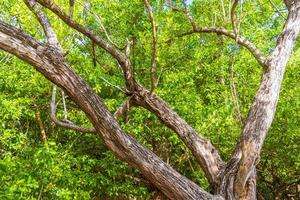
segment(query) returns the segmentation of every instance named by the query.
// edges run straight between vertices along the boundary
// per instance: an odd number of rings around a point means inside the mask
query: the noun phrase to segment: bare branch
[[[87,133],[94,133],[97,131],[93,128],[87,128],[81,127],[75,124],[69,120],[63,121],[59,120],[56,116],[57,105],[56,104],[56,86],[53,86],[51,102],[50,103],[50,118],[56,125],[60,127],[69,129],[80,132]]]
[[[67,113],[67,108],[65,99],[65,95],[63,90],[61,90],[62,99],[63,103],[64,115],[64,121],[67,121],[68,120]]]
[[[286,18],[282,13],[273,2],[272,0],[269,0],[270,3],[275,10],[275,12],[277,12],[282,18],[286,20]]]
[[[100,75],[100,79],[101,79],[110,86],[111,86],[117,89],[123,93],[126,93],[122,88],[114,84],[109,82],[108,80],[101,76]]]
[[[197,26],[195,21],[192,16],[189,12],[187,6],[185,2],[183,2],[184,4],[184,10],[183,11],[185,15],[188,19],[192,26],[193,30],[197,30]]]
[[[128,59],[130,55],[130,50],[132,42],[127,39],[126,38],[127,42],[125,49],[125,54],[127,57]]]
[[[149,0],[144,0],[144,4],[148,14],[149,19],[151,23],[152,35],[152,47],[151,62],[150,73],[151,83],[151,87],[150,92],[151,94],[154,90],[156,86],[155,75],[155,69],[157,57],[157,40],[156,25],[152,10],[152,9],[148,1]]]
[[[95,68],[97,64],[96,53],[95,43],[93,41],[92,43],[92,57],[93,65]]]
[[[235,33],[227,31],[224,27],[217,27],[211,26],[213,27],[205,27],[198,29],[182,33],[177,35],[177,37],[180,37],[189,35],[197,33],[197,34],[208,33],[213,33],[217,34],[224,35],[232,39],[236,40],[236,38]],[[261,54],[259,50],[255,45],[245,38],[241,36],[238,36],[237,39],[237,43],[248,49],[250,52],[256,59],[261,65],[261,66],[265,67],[265,57]]]
[[[290,5],[288,18],[277,42],[277,44],[273,51],[266,59],[265,63],[267,67],[264,69],[260,86],[250,110],[246,123],[235,150],[230,163],[235,163],[236,167],[229,171],[227,175],[231,176],[234,181],[230,180],[226,180],[233,183],[233,189],[237,199],[252,199],[241,192],[246,186],[246,184],[251,184],[252,186],[251,190],[255,190],[255,184],[252,182],[255,181],[256,167],[260,159],[259,155],[264,141],[274,117],[279,96],[280,89],[287,63],[292,53],[294,45],[300,31],[300,1],[296,0],[292,0]]]
[[[52,0],[37,0],[37,1],[60,17],[66,24],[85,35],[116,58],[121,66],[125,77],[127,87],[126,90],[126,94],[134,97],[133,99],[136,104],[144,107],[153,112],[170,128],[175,131],[192,152],[195,157],[205,171],[210,182],[215,186],[218,181],[218,174],[223,163],[216,149],[208,140],[201,138],[197,132],[181,118],[161,99],[148,91],[136,82],[133,76],[130,63],[126,55],[120,52],[114,47],[110,45],[85,27],[84,27],[68,17]]]
[[[193,30],[191,31],[186,32],[178,34],[177,37],[181,37],[189,35],[196,33],[200,34],[203,33],[214,33],[222,35],[224,35],[235,40],[239,44],[243,46],[248,49],[260,64],[261,66],[265,67],[265,58],[260,52],[258,48],[252,43],[245,38],[241,36],[238,35],[238,30],[235,24],[232,19],[232,21],[234,29],[234,33],[228,31],[223,27],[218,27],[214,26],[208,27],[198,28],[195,21],[192,16],[188,11],[188,10],[185,4],[185,10],[181,10],[177,8],[176,8],[171,4],[170,4],[173,10],[179,12],[183,12],[190,22],[192,26]],[[236,6],[237,6],[238,0],[233,0],[235,1],[233,6],[231,10],[231,15],[234,15],[234,11]],[[234,16],[232,16],[233,20]]]
[[[35,116],[40,129],[41,134],[40,137],[41,140],[44,144],[47,140],[47,136],[45,128],[43,122],[41,118],[40,110],[37,105],[35,101],[34,100],[33,105],[35,109]]]
[[[232,25],[236,38],[238,37],[238,29],[236,24],[235,13],[234,15],[235,11],[235,10],[238,4],[238,0],[234,0],[231,10],[230,14],[231,18],[231,21]]]
[[[237,90],[235,85],[234,78],[234,66],[235,62],[236,52],[234,52],[234,54],[232,58],[232,61],[230,65],[230,85],[231,93],[233,101],[234,110],[237,121],[242,125],[243,125],[243,119],[240,110],[239,106]]]

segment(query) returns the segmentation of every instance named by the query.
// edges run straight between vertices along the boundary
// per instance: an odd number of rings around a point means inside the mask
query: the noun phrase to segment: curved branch
[[[255,45],[245,38],[241,36],[236,37],[234,32],[230,32],[223,27],[219,27],[211,26],[213,27],[208,27],[198,28],[195,30],[190,31],[178,34],[177,37],[180,37],[197,33],[197,34],[208,33],[214,33],[220,35],[224,35],[232,39],[238,41],[236,42],[249,50],[249,51],[256,59],[260,64],[263,68],[264,67],[266,66],[265,62],[265,58],[261,53],[257,47]]]
[[[94,133],[96,132],[95,128],[87,128],[81,127],[68,120],[64,121],[59,120],[56,116],[56,112],[57,108],[56,103],[56,86],[53,86],[51,102],[50,103],[50,118],[56,125],[60,127],[69,129],[80,132],[87,133]]]
[[[46,36],[48,42],[50,46],[51,46],[58,49],[59,51],[63,51],[62,50],[61,46],[53,29],[47,17],[42,10],[38,4],[37,5],[35,0],[24,0],[24,1],[27,6],[34,14],[38,20],[43,29]]]

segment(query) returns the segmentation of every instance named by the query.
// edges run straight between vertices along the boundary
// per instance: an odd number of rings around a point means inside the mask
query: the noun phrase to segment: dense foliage
[[[153,188],[147,187],[138,171],[119,161],[110,153],[96,136],[58,128],[49,120],[49,103],[51,96],[52,85],[32,68],[11,55],[0,52],[0,178],[0,199],[81,199],[117,197],[150,199],[153,195]],[[240,111],[244,120],[259,84],[261,67],[247,50],[237,45],[234,40],[213,34],[192,35],[177,37],[178,34],[190,30],[190,24],[182,13],[173,11],[165,1],[150,1],[158,28],[158,61],[155,75],[161,79],[155,92],[168,103],[192,126],[216,145],[225,160],[229,157],[237,140],[243,125],[235,117],[231,86],[233,81],[237,89]],[[275,119],[265,143],[258,168],[258,192],[266,199],[283,198],[296,193],[295,186],[300,180],[300,130],[298,122],[300,121],[300,78],[299,61],[300,51],[298,43],[287,68]],[[122,47],[126,45],[126,39],[133,41],[130,54],[133,64],[135,74],[139,82],[150,87],[150,77],[149,72],[151,48],[151,35],[150,24],[142,1],[136,0],[89,0],[87,1],[76,1],[74,18],[105,37],[95,15],[99,16],[115,43]],[[86,79],[93,88],[105,101],[110,110],[114,112],[126,97],[120,90],[124,85],[122,74],[116,62],[102,50],[97,47],[93,53],[93,44],[86,38],[70,29],[52,14],[48,13],[69,61],[80,75]],[[127,119],[122,119],[122,127],[128,132],[183,174],[204,188],[209,189],[206,179],[190,153],[172,131],[162,125],[156,117],[142,108],[132,108]],[[240,34],[252,41],[265,53],[269,53],[277,38],[287,14],[283,4],[278,0],[268,1],[267,0],[244,1],[237,15],[241,22]],[[187,1],[190,10],[200,27],[213,25],[224,26],[231,30],[231,24],[229,16],[230,2],[224,1],[223,10],[221,1]],[[34,37],[43,41],[43,32],[34,16],[23,3],[16,0],[4,0],[0,7],[0,19],[20,27]],[[83,113],[67,97],[68,118],[79,124],[90,125]],[[61,99],[58,103],[59,117],[63,118],[63,109]],[[56,2],[68,9],[68,1],[60,0]],[[41,131],[46,131],[47,141],[43,142],[41,138]]]

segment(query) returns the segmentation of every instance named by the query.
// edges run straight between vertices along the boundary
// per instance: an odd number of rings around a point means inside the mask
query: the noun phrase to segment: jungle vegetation
[[[300,66],[300,52],[298,35],[300,30],[300,1],[296,0],[189,0],[185,1],[157,0],[2,0],[0,9],[0,199],[198,199],[244,199],[300,199],[300,193]]]

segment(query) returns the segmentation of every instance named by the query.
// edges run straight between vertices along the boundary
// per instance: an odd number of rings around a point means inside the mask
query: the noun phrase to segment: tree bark
[[[60,17],[66,24],[87,36],[96,44],[108,52],[118,61],[122,68],[127,86],[126,92],[130,96],[130,101],[124,108],[128,108],[130,104],[142,106],[152,112],[166,125],[177,133],[201,165],[212,187],[218,195],[213,195],[201,189],[194,183],[173,169],[152,152],[141,145],[132,137],[123,132],[116,120],[106,107],[101,99],[89,86],[69,65],[63,55],[54,32],[47,20],[40,19],[41,24],[50,32],[46,34],[49,40],[49,46],[41,44],[18,29],[0,21],[0,48],[18,57],[31,65],[48,79],[63,89],[68,95],[85,113],[94,126],[96,133],[101,137],[108,148],[120,159],[128,163],[139,170],[151,183],[169,198],[178,200],[195,199],[216,199],[241,200],[256,199],[256,166],[259,161],[259,155],[265,138],[273,120],[279,95],[282,80],[287,62],[292,52],[295,41],[300,31],[300,1],[296,0],[285,1],[289,11],[288,19],[273,51],[267,58],[261,57],[258,50],[244,41],[239,41],[254,52],[254,56],[259,60],[263,67],[263,73],[260,85],[249,113],[246,123],[230,161],[225,165],[214,147],[209,141],[204,139],[160,98],[147,90],[136,82],[133,75],[130,62],[127,56],[92,32],[76,22],[67,15],[51,0],[36,0]],[[28,0],[28,5],[35,9],[35,0]],[[36,15],[42,18],[43,13],[37,9]],[[120,110],[121,114],[127,110]]]
[[[264,141],[274,117],[279,96],[281,84],[287,63],[291,55],[295,41],[299,34],[300,28],[300,2],[295,0],[291,4],[289,8],[289,15],[282,32],[278,39],[277,44],[273,51],[266,59],[260,86],[256,95],[248,116],[247,121],[233,155],[221,175],[222,180],[218,192],[227,199],[238,199],[243,200],[252,199],[256,199],[256,166],[259,162],[259,156]]]
[[[74,102],[83,110],[94,126],[98,134],[103,140],[107,147],[120,159],[126,162],[140,170],[142,174],[170,199],[180,199],[184,200],[189,199],[222,199],[221,197],[212,195],[200,188],[194,183],[174,170],[157,156],[138,143],[136,140],[122,131],[117,121],[107,109],[102,101],[81,77],[77,75],[57,49],[43,45],[24,33],[20,30],[0,21],[0,48],[18,57],[31,65],[49,80],[63,89]]]

